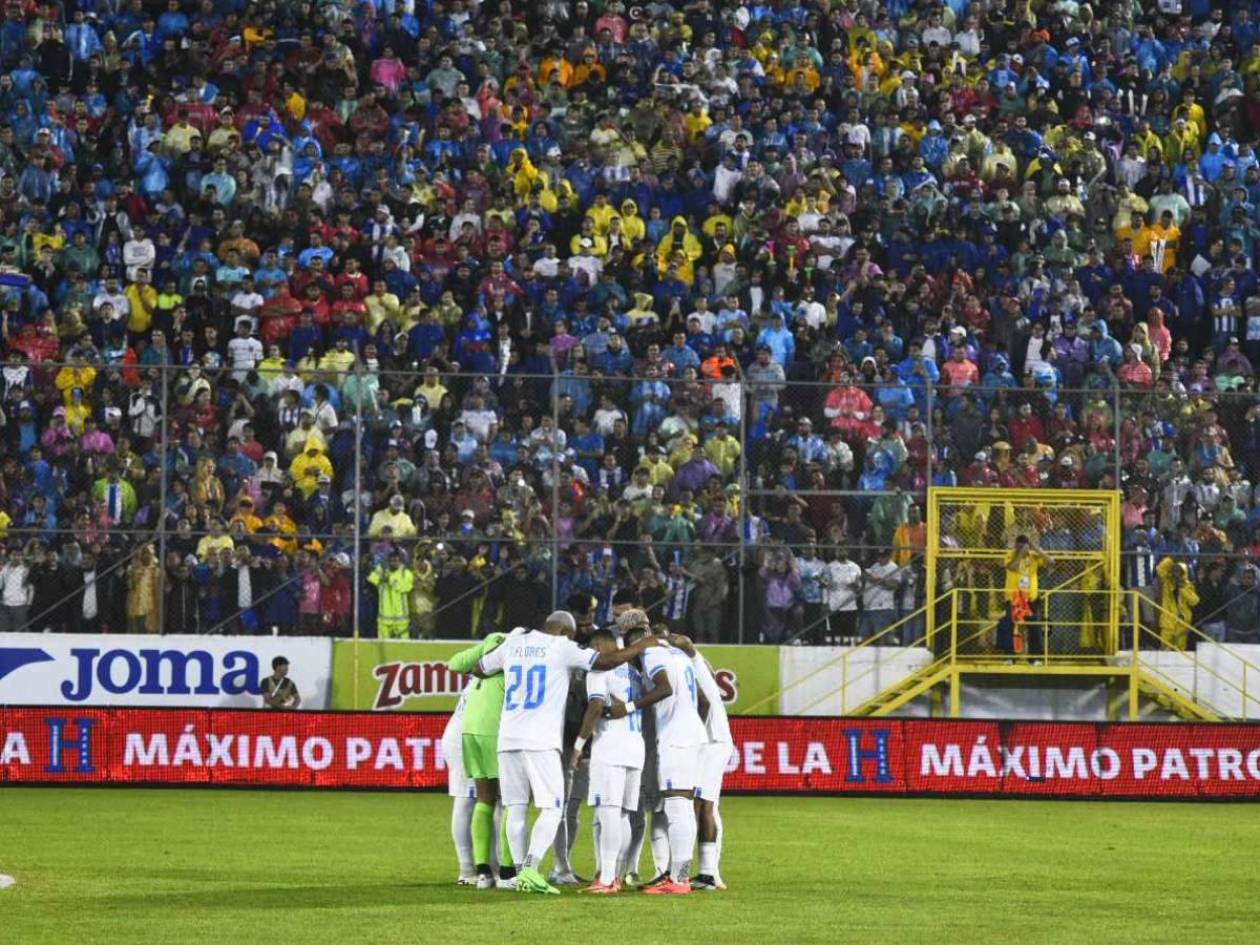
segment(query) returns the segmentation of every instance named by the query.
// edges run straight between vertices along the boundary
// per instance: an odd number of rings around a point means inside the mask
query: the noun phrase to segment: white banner
[[[924,647],[796,647],[786,646],[779,649],[781,694],[779,712],[784,715],[832,716],[849,714],[889,686],[931,662],[931,653]],[[898,712],[897,716],[925,716],[929,714],[926,698],[912,702]]]
[[[47,705],[173,707],[261,707],[260,681],[271,673],[272,658],[284,655],[290,662],[289,674],[301,696],[303,709],[327,709],[330,703],[332,647],[330,639],[314,637],[222,636],[174,635],[170,636],[0,633],[0,705]]]

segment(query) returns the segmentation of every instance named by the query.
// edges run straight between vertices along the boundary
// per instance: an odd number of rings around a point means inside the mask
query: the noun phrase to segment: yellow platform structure
[[[934,716],[963,717],[963,688],[1023,678],[1028,686],[1066,679],[1108,687],[1108,714],[1113,720],[1152,717],[1214,722],[1260,717],[1260,670],[1230,646],[1216,643],[1137,591],[1120,587],[1122,529],[1118,491],[937,488],[929,491],[926,518],[928,541],[924,563],[925,605],[876,635],[822,663],[815,672],[838,669],[844,690],[839,699],[842,715],[889,716],[926,697]],[[1007,562],[1019,536],[1029,537],[1050,559],[1039,569],[1036,610],[1014,635],[1008,618]],[[909,646],[922,649],[920,665],[871,695],[878,659],[872,648],[893,646],[908,639]],[[1192,643],[1188,649],[1173,649],[1165,635],[1171,626]]]

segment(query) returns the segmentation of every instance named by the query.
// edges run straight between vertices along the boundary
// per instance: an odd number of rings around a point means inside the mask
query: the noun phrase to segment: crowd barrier
[[[1260,725],[1115,724],[739,717],[732,719],[734,743],[725,786],[732,793],[1034,796],[1151,799],[1252,799],[1260,797]],[[447,778],[440,740],[448,717],[440,713],[276,712],[257,710],[75,709],[41,707],[0,709],[0,783],[221,786],[307,788],[442,789]]]

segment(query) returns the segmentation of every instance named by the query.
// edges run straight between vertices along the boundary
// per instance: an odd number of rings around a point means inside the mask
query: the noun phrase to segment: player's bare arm
[[[602,696],[590,696],[587,706],[580,724],[579,731],[575,744],[583,747],[572,750],[569,762],[571,768],[577,768],[581,758],[583,749],[592,736],[605,706]]]
[[[610,670],[639,658],[647,649],[659,645],[661,641],[649,636],[623,649],[605,653],[600,653],[596,658],[591,668],[597,670]]]
[[[662,668],[652,677],[653,687],[650,691],[633,703],[634,710],[642,711],[669,697],[674,693],[666,671]],[[630,713],[627,704],[614,697],[612,705],[604,711],[605,717],[612,719],[621,719]]]
[[[693,643],[690,638],[681,634],[670,633],[667,638],[668,642],[674,647],[683,651],[689,657],[694,657],[697,651]]]

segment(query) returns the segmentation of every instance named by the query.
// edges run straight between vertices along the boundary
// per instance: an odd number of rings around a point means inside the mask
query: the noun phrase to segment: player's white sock
[[[572,871],[572,855],[580,830],[580,818],[581,810],[586,798],[574,795],[569,797],[565,813],[565,834],[567,842],[567,847],[565,853],[565,865]]]
[[[714,841],[715,850],[713,864],[713,871],[710,875],[716,879],[720,879],[720,863],[722,851],[724,832],[723,822],[720,811],[720,801],[715,801],[713,809],[713,816],[716,826],[715,843]]]
[[[451,824],[451,833],[459,865],[460,875],[465,876],[475,875],[475,869],[471,831],[472,816],[476,801],[471,798],[454,798],[453,802]]]
[[[616,877],[619,879],[634,871],[638,861],[631,862],[630,857],[630,852],[633,845],[632,813],[622,809],[620,813],[621,835],[621,847],[619,851],[616,872]],[[642,834],[640,832],[640,844],[639,849],[641,853]]]
[[[699,845],[699,875],[712,876],[716,868],[717,857],[716,854],[716,843],[708,842],[701,842]]]
[[[628,813],[630,824],[626,851],[624,855],[624,870],[626,874],[638,872],[646,831],[646,816],[641,810]]]
[[[595,828],[598,838],[599,879],[601,883],[610,884],[617,878],[617,865],[622,844],[622,811],[619,807],[601,806],[595,810]]]
[[[553,851],[555,855],[555,869],[561,873],[572,872],[571,859],[571,852],[577,836],[579,823],[580,799],[569,798],[566,802],[553,846]]]
[[[531,832],[528,851],[523,862],[524,868],[537,870],[555,841],[556,833],[563,816],[563,811],[555,808],[547,808],[540,811]]]
[[[696,838],[697,828],[694,804],[691,798],[672,796],[665,799],[665,805],[669,820],[668,827],[668,837],[670,861],[670,873],[675,882],[685,883],[689,881],[691,862]]]
[[[496,876],[501,863],[500,850],[502,820],[504,816],[504,809],[500,798],[495,805],[493,815],[493,824],[494,832],[491,844],[490,865]]]
[[[652,814],[650,843],[654,866],[653,878],[667,872],[670,866],[670,845],[669,830],[670,824],[669,805],[667,801],[665,812],[657,811]]]
[[[528,832],[528,804],[515,804],[507,807],[506,812],[508,823],[507,831],[509,848],[515,863],[522,864],[528,850],[527,842]]]

